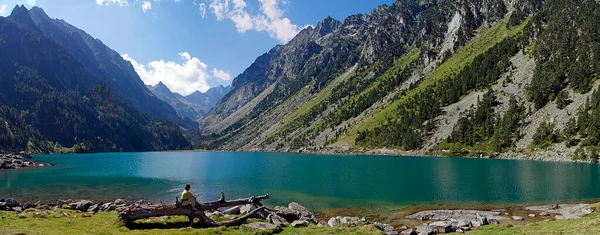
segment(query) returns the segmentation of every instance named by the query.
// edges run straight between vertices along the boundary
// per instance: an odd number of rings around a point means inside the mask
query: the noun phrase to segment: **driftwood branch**
[[[207,227],[232,226],[241,224],[249,218],[254,216],[265,209],[265,207],[261,207],[252,211],[241,217],[230,221],[220,222],[216,222],[212,220],[205,215],[204,211],[216,210],[223,207],[230,207],[248,204],[252,204],[261,205],[261,201],[269,198],[268,194],[259,197],[254,196],[247,198],[242,198],[228,201],[226,201],[223,192],[219,200],[210,202],[200,202],[193,211],[191,208],[181,207],[176,204],[166,205],[162,204],[158,205],[143,205],[136,207],[133,206],[120,209],[118,214],[120,222],[129,223],[141,219],[165,216],[188,216],[191,220],[194,218],[198,218],[203,225]]]

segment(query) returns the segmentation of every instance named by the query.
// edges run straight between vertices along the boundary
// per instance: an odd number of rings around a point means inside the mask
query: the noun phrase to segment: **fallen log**
[[[249,218],[253,217],[266,208],[260,202],[269,198],[268,194],[262,196],[236,199],[234,200],[226,201],[223,192],[219,200],[210,202],[200,202],[193,211],[188,207],[180,207],[178,200],[175,204],[165,205],[143,205],[124,207],[119,209],[118,215],[120,221],[127,224],[140,219],[167,216],[188,216],[191,224],[194,218],[198,218],[203,227],[233,226],[241,224]],[[236,206],[251,204],[262,206],[241,217],[230,221],[220,222],[216,222],[206,216],[204,212],[207,211],[218,210],[219,208]]]

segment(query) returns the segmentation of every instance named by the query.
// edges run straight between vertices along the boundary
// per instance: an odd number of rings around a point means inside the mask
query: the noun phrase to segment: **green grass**
[[[454,77],[457,74],[466,66],[472,62],[475,57],[483,53],[507,37],[516,35],[521,32],[530,19],[528,19],[518,26],[513,27],[509,29],[506,26],[508,22],[509,16],[508,16],[490,28],[483,26],[479,29],[478,36],[473,40],[454,53],[451,57],[438,67],[430,74],[415,88],[406,92],[406,94],[384,108],[376,111],[367,116],[362,122],[349,130],[348,135],[341,139],[341,142],[348,143],[353,143],[359,131],[364,131],[369,128],[373,128],[379,123],[383,122],[389,116],[394,116],[394,112],[404,103],[427,88],[435,86],[436,82]]]
[[[372,225],[365,225],[354,227],[342,227],[334,228],[318,227],[313,225],[302,228],[283,227],[277,231],[264,231],[253,229],[243,226],[211,228],[198,228],[188,227],[188,221],[186,217],[171,217],[165,220],[155,219],[142,220],[132,225],[124,226],[117,222],[117,212],[103,212],[90,216],[86,213],[79,213],[69,210],[51,210],[41,211],[30,209],[20,215],[12,212],[0,212],[0,234],[75,234],[198,234],[202,235],[207,234],[271,234],[275,233],[280,234],[363,234],[367,235],[376,234],[385,234]],[[36,211],[46,213],[43,215],[35,215]],[[255,218],[248,222],[258,221]]]
[[[474,235],[483,234],[481,235],[494,234],[505,235],[522,234],[596,234],[600,234],[600,213],[597,212],[579,219],[567,220],[543,221],[529,224],[516,226],[509,228],[506,224],[492,225],[482,227],[468,234]]]
[[[114,234],[245,234],[281,234],[285,235],[298,234],[385,234],[372,225],[364,225],[353,227],[319,227],[312,225],[301,228],[293,228],[285,226],[275,231],[261,231],[242,226],[213,228],[199,228],[187,227],[187,217],[172,217],[166,220],[152,219],[144,220],[129,226],[120,225],[117,221],[117,212],[103,212],[90,216],[85,213],[78,213],[68,210],[58,210],[42,211],[46,214],[40,216],[35,214],[37,210],[28,209],[22,217],[18,214],[10,212],[0,212],[0,234]],[[467,233],[472,235],[485,234],[589,234],[600,234],[600,212],[595,212],[591,214],[578,219],[566,220],[549,220],[511,227],[506,226],[508,222],[504,224],[484,226]],[[252,218],[251,222],[258,220]]]

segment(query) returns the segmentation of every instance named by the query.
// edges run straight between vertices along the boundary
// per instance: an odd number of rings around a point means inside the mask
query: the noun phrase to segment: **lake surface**
[[[150,153],[114,153],[63,155],[37,155],[34,160],[56,164],[56,167],[33,169],[0,171],[0,198],[12,197],[22,200],[88,199],[101,200],[124,198],[132,200],[143,199],[154,201],[173,202],[186,182],[192,185],[192,190],[201,200],[217,200],[222,190],[228,199],[268,193],[272,196],[266,203],[272,205],[284,205],[292,201],[296,201],[314,210],[333,208],[397,207],[435,203],[439,205],[468,204],[527,204],[553,202],[573,202],[600,198],[600,165],[594,164],[452,158],[364,156],[308,155],[289,153],[232,153],[210,152],[154,152]]]

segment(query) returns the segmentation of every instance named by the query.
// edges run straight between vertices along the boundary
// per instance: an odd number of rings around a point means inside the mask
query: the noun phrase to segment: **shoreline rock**
[[[28,168],[43,167],[52,166],[51,164],[34,162],[31,155],[27,153],[22,151],[17,153],[4,153],[0,154],[0,170],[9,169],[17,169]]]

